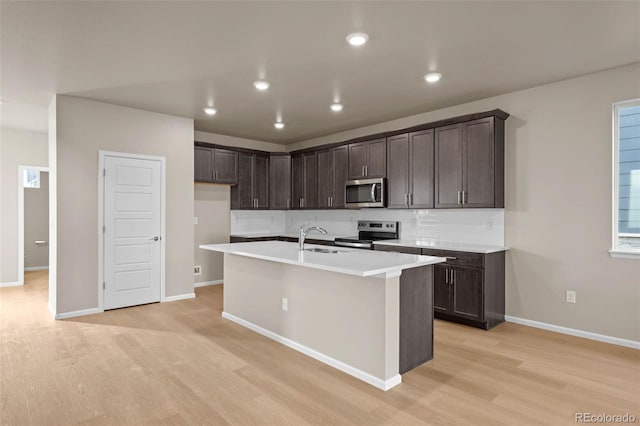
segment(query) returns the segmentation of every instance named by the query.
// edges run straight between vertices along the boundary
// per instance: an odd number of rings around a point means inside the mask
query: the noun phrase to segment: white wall
[[[193,231],[194,201],[193,168],[193,120],[117,106],[73,97],[58,95],[50,111],[55,119],[55,133],[50,146],[55,151],[50,168],[52,185],[51,206],[56,209],[57,221],[53,226],[57,235],[49,236],[57,252],[57,270],[50,269],[57,293],[52,307],[58,314],[98,307],[98,162],[100,150],[166,157],[166,163],[166,297],[193,293]]]
[[[251,149],[272,152],[283,152],[287,148],[283,145],[267,142],[230,136],[199,131],[194,131],[195,141],[202,142],[206,142],[225,146]]]
[[[499,107],[512,115],[506,122],[506,170],[505,243],[512,248],[507,255],[507,287],[506,310],[508,315],[631,340],[640,341],[640,260],[610,258],[612,215],[612,103],[640,97],[640,63],[631,65],[401,119],[310,140],[287,147],[291,150],[339,141]],[[564,300],[566,289],[577,290],[577,304],[566,304]]]
[[[194,212],[198,223],[194,225],[194,265],[201,265],[201,275],[194,277],[194,284],[214,281],[223,280],[223,254],[200,249],[199,244],[228,243],[230,234],[230,186],[204,183],[195,183],[194,188]]]
[[[40,172],[40,188],[24,188],[24,268],[40,268],[48,266],[49,248],[48,244],[36,244],[35,241],[48,241],[49,235],[49,180],[47,172]]]
[[[5,128],[0,128],[0,253],[0,283],[10,283],[18,281],[18,194],[18,165],[26,165],[47,167],[48,163],[47,133]]]

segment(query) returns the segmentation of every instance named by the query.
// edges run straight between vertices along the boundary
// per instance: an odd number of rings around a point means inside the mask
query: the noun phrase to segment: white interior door
[[[161,297],[161,195],[161,161],[107,156],[104,159],[105,172],[104,186],[104,309],[111,309],[160,301]]]

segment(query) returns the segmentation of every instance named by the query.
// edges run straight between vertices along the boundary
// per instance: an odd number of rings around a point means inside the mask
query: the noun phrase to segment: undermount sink
[[[315,248],[307,248],[303,250],[317,253],[322,253],[333,254],[342,252],[343,251],[333,249],[321,248],[317,248],[313,247]]]

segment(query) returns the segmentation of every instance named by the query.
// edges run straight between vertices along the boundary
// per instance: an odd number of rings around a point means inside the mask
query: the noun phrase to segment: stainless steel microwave
[[[345,203],[347,208],[380,207],[385,207],[386,203],[386,186],[384,178],[376,178],[372,179],[351,180],[345,182]]]

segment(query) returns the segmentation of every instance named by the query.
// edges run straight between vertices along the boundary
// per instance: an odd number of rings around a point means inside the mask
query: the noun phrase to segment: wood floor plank
[[[575,412],[640,415],[640,351],[508,323],[502,324],[489,332],[442,321],[435,321],[435,359],[404,375],[402,384],[385,393],[352,377],[222,318],[223,285],[196,289],[197,299],[135,307],[55,322],[47,311],[47,271],[26,272],[24,287],[0,288],[0,425],[309,425],[482,425],[575,424]]]

